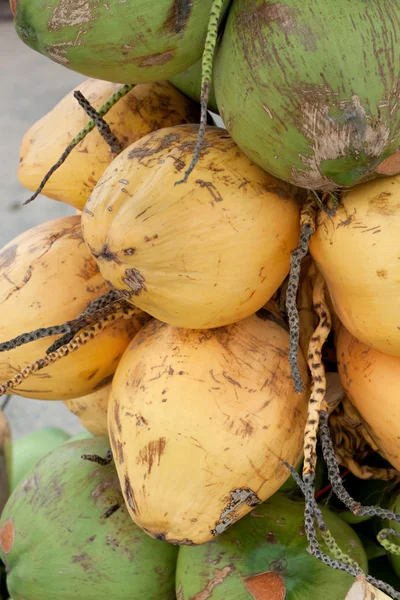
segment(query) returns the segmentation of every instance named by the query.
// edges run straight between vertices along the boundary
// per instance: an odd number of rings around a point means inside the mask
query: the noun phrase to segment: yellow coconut
[[[384,353],[400,356],[400,256],[399,247],[400,213],[400,176],[383,178],[357,186],[345,194],[335,216],[331,217],[325,213],[319,213],[317,230],[311,241],[310,250],[327,283],[334,308],[340,320],[353,335],[365,343]]]
[[[400,377],[400,358],[384,354],[364,344],[349,333],[343,326],[339,332],[337,343],[338,367],[343,387],[349,400],[355,407],[364,421],[368,431],[382,454],[396,469],[400,470],[400,405],[399,401]]]
[[[236,324],[213,330],[179,329],[152,319],[138,334],[122,358],[113,380],[108,415],[110,440],[124,497],[133,520],[151,536],[179,544],[201,544],[211,539],[278,490],[290,475],[283,461],[296,465],[302,452],[303,433],[306,419],[307,391],[299,395],[294,392],[288,359],[289,335],[283,323],[270,311],[264,309]],[[307,383],[307,372],[304,359],[300,352],[299,362],[303,380]]]
[[[91,256],[82,237],[80,216],[70,216],[47,222],[25,232],[13,240],[0,251],[0,309],[3,317],[0,321],[0,343],[24,333],[43,327],[62,324],[77,317],[92,301],[109,291],[109,287],[99,273],[96,263]],[[91,393],[109,383],[121,356],[133,336],[148,317],[139,311],[137,318],[130,321],[119,319],[79,350],[30,376],[15,390],[18,395],[47,400],[74,398]],[[0,382],[5,382],[26,366],[45,355],[46,349],[58,338],[53,336],[41,339],[0,354]]]
[[[206,128],[204,148],[199,162],[186,184],[176,185],[191,161],[199,127],[187,125],[160,130],[138,141],[117,157],[103,175],[85,207],[82,217],[84,236],[104,278],[117,289],[122,290],[130,301],[158,319],[179,327],[198,328],[211,328],[233,323],[252,314],[267,302],[288,274],[291,251],[297,246],[299,233],[299,211],[297,203],[286,184],[274,178],[252,163],[239,149],[224,130],[214,127]]]
[[[64,403],[70,411],[78,417],[82,425],[90,432],[94,435],[108,436],[107,415],[107,410],[111,389],[111,384],[95,392],[84,397],[65,400]]]
[[[105,118],[123,148],[152,131],[159,128],[184,123],[197,122],[198,110],[195,104],[168,83],[161,82],[138,85],[112,108]],[[23,139],[20,152],[21,161],[18,174],[20,182],[31,191],[35,191],[48,170],[54,165],[73,138],[87,123],[89,118],[73,96],[74,89],[46,115],[31,127],[26,133]],[[94,129],[72,152],[63,166],[53,174],[42,193],[51,198],[65,202],[77,208],[82,208],[99,178],[114,157],[109,147],[98,131]],[[89,79],[76,86],[95,108],[99,109],[121,86],[117,84],[93,79]]]

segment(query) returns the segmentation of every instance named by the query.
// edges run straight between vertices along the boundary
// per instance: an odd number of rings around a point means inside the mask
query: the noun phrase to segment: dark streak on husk
[[[190,16],[193,5],[193,0],[173,0],[167,18],[163,24],[163,28],[169,33],[177,33],[175,34],[183,33],[187,26]]]

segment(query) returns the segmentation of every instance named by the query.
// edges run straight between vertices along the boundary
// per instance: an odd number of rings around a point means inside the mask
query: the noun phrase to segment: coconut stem
[[[100,134],[109,146],[111,150],[114,154],[118,154],[121,150],[121,146],[118,139],[115,134],[113,134],[109,125],[83,95],[80,91],[74,91],[74,97],[86,113],[95,124]]]
[[[316,329],[310,340],[308,352],[308,363],[311,373],[312,378],[311,393],[308,405],[308,413],[304,436],[304,457],[303,476],[310,474],[315,474],[317,458],[316,446],[321,410],[327,410],[327,406],[325,398],[326,394],[326,379],[325,368],[322,359],[322,348],[331,330],[331,321],[329,309],[325,300],[325,295],[326,285],[322,274],[318,272],[316,278],[313,291],[313,300],[314,308],[319,318],[319,322]]]
[[[384,547],[386,551],[392,554],[399,556],[400,554],[400,546],[387,540],[387,536],[391,535],[395,537],[400,538],[400,533],[395,530],[391,528],[381,529],[377,536],[377,539],[382,546]]]
[[[353,498],[347,491],[340,476],[340,470],[337,462],[329,428],[329,416],[327,411],[321,411],[320,416],[320,424],[319,431],[324,459],[327,465],[329,482],[330,480],[334,493],[347,508],[356,515],[363,516],[379,517],[385,519],[392,520],[400,523],[400,515],[389,510],[380,507],[368,506],[363,506]]]
[[[303,479],[291,468],[292,476],[300,487],[305,497],[305,529],[311,554],[329,566],[346,572],[354,576],[359,575],[362,571],[358,564],[347,555],[343,553],[324,522],[322,514],[315,499],[315,470],[317,458],[316,447],[319,425],[322,415],[328,415],[328,407],[325,399],[326,391],[326,377],[325,370],[322,360],[322,349],[331,329],[331,323],[330,312],[325,299],[326,284],[321,273],[318,271],[313,290],[313,304],[319,318],[319,322],[309,344],[308,362],[312,377],[312,388],[308,410],[308,415],[304,439],[304,456]],[[321,551],[317,537],[314,520],[316,518],[322,537],[334,558],[329,557]],[[397,594],[390,586],[374,578],[368,577],[369,581],[378,588]],[[341,483],[339,470],[335,460],[339,478]],[[400,599],[400,594],[393,597]],[[334,451],[332,457],[335,461]]]
[[[42,191],[48,181],[53,174],[65,161],[74,148],[94,129],[96,125],[95,121],[92,118],[85,127],[76,135],[58,160],[50,169],[45,176],[34,194],[23,204],[26,205],[33,201]],[[100,117],[104,117],[107,113],[116,103],[133,89],[134,84],[127,84],[123,86],[108,99],[101,107],[97,113]]]
[[[285,464],[290,470],[293,477],[303,493],[305,497],[305,529],[309,545],[309,550],[311,554],[329,566],[336,569],[344,571],[354,576],[363,572],[357,563],[347,555],[343,553],[337,544],[325,523],[320,509],[315,499],[314,488],[315,490],[315,477],[312,473],[304,476],[304,481],[301,477],[291,466],[286,463]],[[317,537],[314,519],[316,519],[322,536],[334,558],[329,557],[321,551]]]
[[[46,350],[46,355],[57,350],[62,346],[69,343],[78,332],[92,322],[114,311],[119,307],[130,306],[125,300],[121,300],[120,296],[116,290],[113,290],[100,297],[88,305],[84,312],[76,319],[70,323],[70,331],[65,333],[62,337],[57,340]]]
[[[63,335],[57,340],[46,350],[46,354],[54,352],[66,344],[68,344],[80,330],[108,314],[120,308],[132,306],[125,300],[121,300],[120,294],[115,290],[112,290],[104,294],[89,304],[83,312],[82,314],[73,321],[70,321],[70,330]]]
[[[304,357],[307,357],[309,344],[311,338],[315,331],[316,321],[312,298],[313,294],[313,288],[317,271],[315,264],[311,257],[307,256],[302,263],[300,279],[296,305],[299,317],[299,346]],[[285,301],[286,299],[286,289],[285,291]]]
[[[305,497],[305,527],[310,553],[325,564],[333,568],[344,571],[354,576],[361,575],[362,571],[358,564],[341,550],[324,522],[322,514],[315,499],[315,471],[317,459],[316,447],[318,431],[321,426],[328,425],[328,406],[326,400],[326,374],[322,359],[322,348],[330,332],[332,326],[330,312],[325,299],[326,284],[322,274],[318,271],[313,288],[313,302],[314,308],[319,318],[319,322],[309,342],[308,355],[308,363],[312,378],[312,386],[308,409],[308,414],[304,437],[304,457],[303,478],[293,469],[289,467],[295,480],[301,489]],[[343,486],[332,442],[329,437],[331,444],[330,453],[324,452],[324,457],[328,465],[329,478],[334,491],[340,487],[350,497]],[[307,247],[311,233],[315,230],[315,204],[308,201],[302,211],[302,234],[304,234],[304,225],[308,225],[307,233],[312,230],[306,241]],[[395,600],[400,600],[400,594],[387,584],[370,576],[366,576],[366,580],[377,588],[389,593]],[[295,261],[298,275],[297,284],[291,291],[291,297],[287,298],[288,315],[289,313],[289,302],[294,299],[294,305],[296,309],[297,289],[302,256]],[[316,532],[315,519],[317,520],[318,527],[325,542],[334,558],[329,557],[321,551]],[[389,511],[385,511],[371,507],[376,515],[383,516],[380,511],[384,512],[387,519]],[[296,347],[296,368],[297,366],[298,337]],[[331,479],[333,462],[335,478]],[[296,269],[291,270],[291,276]],[[356,514],[361,514],[358,509]],[[290,279],[288,293],[291,284]]]
[[[92,324],[82,331],[71,341],[60,348],[56,351],[46,355],[25,367],[12,378],[0,386],[0,396],[1,396],[21,385],[26,378],[44,368],[54,363],[73,352],[78,350],[103,331],[113,322],[118,319],[122,318],[126,319],[131,318],[135,311],[135,307],[130,308],[123,306],[112,313],[102,317],[100,320]]]
[[[296,475],[292,474],[308,502],[309,508],[305,507],[305,516],[308,517],[312,515],[316,518],[320,532],[326,544],[335,560],[340,562],[348,566],[353,570],[354,574],[358,572],[362,574],[362,570],[358,563],[352,559],[341,550],[325,523],[322,513],[315,499],[315,475],[306,475],[303,481],[298,473],[295,471]]]
[[[201,111],[199,131],[197,142],[194,151],[192,160],[188,168],[185,172],[183,179],[176,182],[175,185],[187,182],[189,176],[195,167],[199,159],[201,149],[204,139],[205,131],[207,123],[207,111],[210,88],[212,84],[213,64],[215,51],[218,35],[218,26],[222,13],[224,0],[213,0],[208,27],[202,61],[202,70],[201,93],[200,101]]]
[[[106,452],[106,456],[104,458],[99,456],[100,455],[92,454],[82,454],[81,459],[96,463],[100,465],[101,466],[107,466],[112,463],[113,459],[113,457],[111,449],[110,449]]]
[[[307,539],[309,543],[309,552],[316,558],[328,566],[337,570],[344,571],[353,576],[363,576],[367,582],[388,594],[396,600],[400,600],[400,594],[390,585],[369,575],[365,575],[357,563],[347,555],[341,551],[325,523],[322,514],[315,499],[315,478],[314,474],[308,474],[304,476],[304,480],[287,462],[285,464],[291,472],[294,479],[305,496],[305,528]],[[334,559],[322,552],[318,541],[314,519],[317,520],[318,527],[325,542],[335,558]]]
[[[85,327],[95,320],[102,316],[107,309],[111,311],[115,309],[115,303],[126,303],[120,297],[116,291],[112,290],[91,302],[83,312],[75,319],[60,325],[51,326],[46,328],[40,328],[31,332],[22,334],[10,340],[0,343],[0,353],[14,349],[18,347],[45,337],[49,337],[55,335],[61,335],[64,337],[55,342],[48,350],[47,353],[54,351],[59,347],[70,341],[79,330]],[[58,344],[63,339],[67,340],[62,344]],[[70,339],[66,339],[68,336],[72,336]]]
[[[294,382],[295,392],[300,393],[303,389],[303,384],[298,364],[298,358],[300,335],[300,330],[299,315],[297,307],[297,296],[300,278],[302,260],[307,255],[309,246],[309,241],[315,230],[315,226],[316,206],[310,194],[302,209],[300,222],[301,228],[299,243],[296,249],[292,252],[290,262],[290,271],[286,297],[286,309],[289,321],[290,335],[290,342],[289,359],[292,377]]]

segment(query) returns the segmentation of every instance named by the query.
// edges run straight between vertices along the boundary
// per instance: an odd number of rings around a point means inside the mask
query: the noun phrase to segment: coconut
[[[86,126],[88,117],[73,96],[75,90],[79,90],[97,111],[118,89],[119,85],[90,78],[80,84],[60,101],[54,108],[31,127],[26,133],[21,144],[18,174],[19,181],[31,191],[35,191],[48,171],[57,161],[71,141],[72,137]],[[138,85],[115,104],[107,114],[106,120],[119,142],[122,149],[154,130],[178,124],[196,122],[198,118],[198,110],[192,102],[166,82]],[[99,178],[114,157],[97,128],[77,145],[76,149],[70,154],[66,163],[51,176],[42,193],[46,196],[69,204],[81,210]]]
[[[68,443],[82,440],[89,439],[95,436],[88,431],[83,431],[71,437],[66,443]]]
[[[113,0],[106,2],[79,0],[49,0],[44,4],[39,0],[11,0],[17,33],[25,44],[63,66],[88,76],[120,83],[139,83],[166,79],[183,71],[198,60],[202,54],[213,0],[157,0],[156,5],[146,0],[131,0],[124,2]],[[224,9],[228,6],[230,0],[224,0]]]
[[[303,528],[304,502],[291,500],[280,494],[276,494],[215,540],[199,547],[181,547],[178,556],[176,580],[178,600],[192,600],[203,598],[214,600],[249,600],[309,600],[314,597],[326,600],[337,600],[344,597],[352,582],[352,577],[346,573],[333,570],[308,553],[308,542]],[[364,549],[357,535],[350,527],[325,507],[321,507],[322,514],[329,529],[341,549],[365,569],[368,563]]]
[[[400,176],[376,180],[359,185],[342,195],[342,199],[334,216],[329,215],[323,211],[318,214],[316,231],[310,242],[310,251],[328,286],[334,309],[340,320],[351,333],[366,344],[384,353],[400,356],[400,323],[399,319],[400,305],[400,261],[398,247],[398,233],[400,226]]]
[[[399,92],[398,66],[400,62],[399,30],[400,26],[400,8],[398,3],[389,1],[337,0],[330,2],[323,0],[286,0],[282,3],[268,0],[233,0],[215,66],[214,84],[219,111],[229,132],[240,147],[252,160],[277,177],[304,188],[326,190],[351,186],[380,174],[394,174],[400,172],[400,115],[397,107]]]
[[[109,440],[99,437],[92,439],[66,443],[46,456],[14,490],[0,519],[0,557],[6,564],[8,589],[13,598],[24,598],[28,600],[106,600],[143,600],[174,600],[175,567],[177,548],[152,539],[135,526],[125,508],[114,465],[103,466],[80,458],[85,454],[106,455]]]
[[[177,544],[201,544],[213,538],[278,490],[290,475],[284,460],[295,467],[301,455],[307,408],[308,378],[305,361],[300,351],[299,363],[305,387],[300,395],[294,391],[288,358],[289,336],[284,323],[273,312],[263,309],[254,315],[234,325],[212,330],[190,330],[177,328],[152,320],[136,336],[122,358],[113,380],[108,415],[110,440],[125,500],[133,520],[152,536]]]
[[[111,384],[110,384],[93,393],[83,397],[68,400],[64,400],[64,403],[70,411],[78,417],[81,423],[88,431],[94,435],[108,436],[107,417],[107,410],[109,398],[111,391]]]
[[[297,246],[299,234],[299,207],[288,186],[272,177],[253,164],[239,149],[224,129],[207,126],[202,154],[195,173],[186,184],[175,185],[190,163],[199,128],[190,124],[173,128],[166,128],[150,134],[129,147],[115,159],[103,174],[86,205],[82,217],[84,236],[104,278],[131,302],[155,317],[178,327],[199,328],[217,327],[243,319],[262,307],[272,296],[289,272],[291,251]]]
[[[0,342],[4,342],[23,334],[44,327],[62,324],[79,316],[90,303],[110,291],[109,287],[100,274],[96,263],[89,253],[82,236],[80,216],[70,216],[46,222],[21,234],[6,245],[0,252],[0,309],[7,319],[2,319],[0,325]],[[149,317],[140,311],[133,319],[118,319],[77,351],[27,377],[16,389],[16,394],[33,398],[52,400],[74,398],[94,392],[109,383],[122,354],[134,335]],[[27,366],[46,355],[47,350],[60,336],[52,336],[39,339],[0,353],[0,383],[6,382]]]
[[[41,459],[49,453],[63,444],[70,438],[69,434],[60,428],[48,427],[30,433],[13,441],[12,446],[12,462],[10,484],[10,490],[13,491],[19,483],[36,464]]]
[[[357,410],[370,435],[381,453],[396,469],[400,470],[400,405],[398,401],[398,396],[400,385],[400,358],[384,354],[366,345],[355,338],[342,326],[337,339],[337,346],[338,368],[343,387],[349,400]]]

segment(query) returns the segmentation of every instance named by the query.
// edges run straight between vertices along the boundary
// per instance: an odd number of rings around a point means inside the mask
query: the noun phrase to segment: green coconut
[[[174,588],[177,548],[172,545],[152,539],[133,523],[126,510],[114,465],[103,466],[80,458],[84,454],[94,454],[104,457],[109,447],[107,438],[95,437],[90,439],[64,444],[42,459],[13,492],[0,518],[0,557],[7,566],[7,584],[10,595],[15,599],[38,600],[175,600]]]
[[[202,55],[213,0],[159,0],[151,2],[147,0],[110,0],[106,2],[99,0],[11,0],[17,34],[27,45],[56,62],[72,70],[91,77],[122,83],[139,83],[167,79],[194,64]],[[225,10],[230,0],[224,0]]]
[[[400,114],[398,103],[400,88],[399,70],[400,58],[400,3],[389,0],[286,0],[282,2],[267,0],[234,0],[229,12],[227,24],[215,63],[214,84],[219,111],[231,136],[250,158],[270,173],[299,187],[327,191],[342,187],[348,187],[381,174],[390,175],[400,172]]]
[[[202,63],[202,60],[199,60],[185,71],[174,76],[169,80],[177,89],[193,100],[200,102],[201,94]],[[208,105],[208,109],[217,114],[220,113],[219,112],[216,100],[214,86],[211,85],[209,94]]]
[[[304,519],[304,503],[277,494],[256,508],[226,532],[205,545],[194,547],[183,546],[179,549],[176,579],[178,600],[193,600],[203,598],[211,600],[265,600],[306,600],[321,598],[325,600],[337,600],[345,597],[354,580],[346,573],[333,570],[309,554],[307,550],[308,544],[303,525]],[[357,535],[350,527],[326,508],[321,508],[325,522],[341,548],[365,570],[368,564],[365,552]]]
[[[13,441],[12,448],[12,461],[10,483],[11,492],[25,476],[35,465],[42,458],[69,439],[69,434],[59,428],[50,427],[35,431]]]
[[[67,443],[72,442],[78,441],[86,439],[90,439],[90,438],[94,437],[93,434],[88,431],[83,431],[73,436],[67,440]]]

